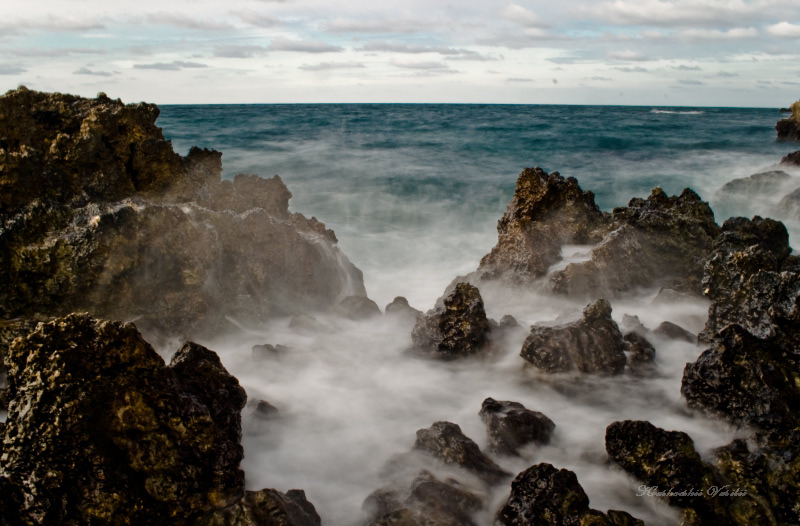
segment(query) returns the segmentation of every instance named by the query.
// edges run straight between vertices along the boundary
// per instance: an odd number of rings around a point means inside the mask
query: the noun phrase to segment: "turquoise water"
[[[292,192],[291,210],[317,217],[335,230],[343,249],[364,272],[369,294],[382,306],[396,295],[404,295],[421,308],[428,308],[454,275],[472,270],[496,240],[495,226],[513,192],[516,177],[525,166],[537,166],[577,178],[584,189],[594,190],[599,205],[606,209],[625,204],[632,197],[645,195],[657,184],[672,194],[690,186],[708,200],[716,189],[732,178],[753,174],[797,147],[775,141],[774,125],[781,115],[770,109],[618,107],[601,106],[299,104],[295,105],[198,105],[164,106],[158,122],[179,153],[185,153],[193,145],[221,150],[226,178],[242,172],[281,176]]]

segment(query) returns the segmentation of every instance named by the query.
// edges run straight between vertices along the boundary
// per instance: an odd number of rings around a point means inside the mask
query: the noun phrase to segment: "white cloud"
[[[589,10],[597,19],[620,24],[633,24],[666,27],[706,26],[711,25],[719,26],[736,25],[744,21],[769,19],[781,13],[796,13],[797,7],[796,0],[756,0],[752,1],[740,0],[615,0],[610,2],[604,2],[598,6]]]
[[[431,25],[427,21],[412,19],[366,19],[336,18],[325,26],[326,31],[334,33],[379,34],[406,34],[422,32]]]
[[[646,61],[650,59],[642,53],[637,51],[629,50],[622,50],[620,51],[613,51],[606,53],[606,56],[613,59],[624,61]]]
[[[304,64],[298,68],[307,71],[321,71],[345,69],[361,69],[366,67],[362,62],[321,62],[323,63],[311,64]]]
[[[81,68],[73,72],[73,74],[80,75],[89,75],[98,76],[109,77],[113,75],[113,73],[105,71],[93,70],[86,67],[81,67]]]
[[[133,69],[147,69],[169,71],[178,71],[187,68],[193,69],[194,68],[204,68],[208,67],[207,65],[195,62],[181,61],[177,60],[169,63],[157,62],[159,63],[141,64],[134,64]]]
[[[264,28],[268,27],[272,27],[280,23],[277,19],[269,15],[250,9],[244,9],[240,10],[230,11],[230,14],[241,21],[251,26]]]
[[[272,51],[282,51],[312,53],[320,53],[337,52],[344,51],[342,47],[329,44],[316,40],[291,40],[283,36],[273,39],[268,49]]]
[[[227,44],[214,47],[213,54],[215,57],[226,58],[251,58],[257,56],[263,56],[266,52],[266,47],[255,45],[235,45]]]
[[[538,15],[522,6],[515,4],[509,4],[500,13],[502,18],[529,27],[546,27],[548,26]]]
[[[615,69],[623,72],[627,72],[644,73],[649,71],[648,69],[637,66],[633,67],[617,67],[613,69]]]
[[[8,16],[4,16],[4,20],[0,22],[0,34],[16,34],[30,30],[39,30],[51,32],[66,32],[87,31],[105,28],[105,23],[95,18],[85,18],[63,17],[50,14],[42,17],[14,19]]]
[[[0,75],[14,75],[24,73],[28,70],[20,66],[10,65],[4,65],[0,64]]]
[[[700,71],[703,69],[702,68],[696,65],[690,66],[682,64],[678,66],[672,66],[672,70],[673,69],[681,71]]]
[[[680,31],[676,34],[680,38],[690,40],[731,40],[757,38],[760,32],[752,26],[747,28],[732,28],[725,31],[705,28],[699,29],[688,29]]]
[[[794,24],[784,21],[767,27],[767,31],[771,34],[783,38],[800,38],[800,24]]]
[[[170,25],[186,29],[206,31],[216,31],[233,29],[232,25],[226,21],[214,20],[203,20],[194,18],[178,12],[168,12],[161,11],[149,14],[145,16],[145,21],[150,24],[159,24]]]
[[[701,81],[696,80],[692,79],[679,79],[678,82],[685,85],[702,85],[705,84]]]

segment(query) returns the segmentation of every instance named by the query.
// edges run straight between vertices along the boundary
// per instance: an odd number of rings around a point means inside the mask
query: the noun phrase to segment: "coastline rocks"
[[[365,296],[362,274],[337,248],[335,235],[317,220],[288,212],[290,193],[278,176],[268,179],[241,174],[232,181],[221,181],[221,153],[193,148],[185,158],[174,152],[155,123],[159,109],[149,104],[128,105],[104,97],[86,99],[69,95],[41,93],[21,88],[0,97],[0,189],[0,318],[50,318],[85,309],[99,316],[136,321],[142,331],[170,336],[200,335],[230,326],[226,315],[243,322],[259,322],[268,317],[293,314],[307,310],[330,310],[346,296]]]
[[[777,204],[777,212],[782,217],[798,220],[800,220],[800,188],[798,188],[783,197]]]
[[[422,312],[410,306],[407,299],[401,296],[395,297],[391,303],[387,304],[384,310],[386,316],[393,316],[410,320],[416,320],[417,317],[423,314]]]
[[[266,489],[258,491],[245,491],[243,497],[232,506],[198,518],[192,523],[197,526],[253,526],[257,525],[272,526],[321,526],[321,520],[314,507],[307,499],[303,490],[289,490],[285,494],[273,489]]]
[[[335,312],[341,316],[351,320],[364,320],[379,316],[382,314],[377,304],[373,301],[365,296],[348,296],[341,301],[336,307]]]
[[[793,166],[800,166],[800,150],[793,152],[782,158],[780,164],[784,165]]]
[[[561,245],[566,244],[593,244],[602,239],[608,222],[607,215],[598,208],[594,201],[594,193],[581,189],[576,179],[572,178],[565,179],[556,172],[549,174],[538,168],[525,168],[518,178],[514,196],[504,215],[498,222],[498,243],[481,261],[477,273],[479,280],[501,280],[510,285],[528,284],[545,274],[550,266],[561,260]]]
[[[479,290],[468,283],[458,283],[453,290],[443,301],[443,306],[431,310],[418,318],[411,334],[415,348],[424,353],[443,360],[452,360],[482,354],[490,345],[489,339],[490,329]]]
[[[82,524],[99,521],[120,524],[185,524],[233,506],[251,506],[244,496],[244,475],[239,466],[242,457],[240,412],[247,398],[237,380],[227,372],[214,352],[194,343],[185,343],[167,366],[133,325],[96,320],[84,314],[73,314],[43,325],[11,346],[8,358],[10,403],[3,437],[0,464],[4,520],[12,524]],[[225,521],[207,524],[238,524],[244,522]]]
[[[777,170],[758,173],[747,177],[732,180],[722,186],[718,193],[723,197],[744,197],[774,192],[776,186],[780,186],[790,180],[791,176],[785,172]]]
[[[650,376],[655,370],[655,357],[656,351],[652,344],[641,334],[637,332],[627,332],[623,338],[627,345],[628,355],[627,360],[627,364],[630,369],[631,373],[637,376]]]
[[[780,120],[776,125],[778,140],[795,141],[800,141],[800,101],[798,101],[789,106],[792,114],[790,117]]]
[[[479,414],[487,429],[489,450],[496,454],[512,456],[519,456],[519,449],[531,443],[543,445],[549,443],[551,435],[556,426],[547,416],[539,412],[528,410],[520,403],[509,401],[497,401],[488,397],[483,403]]]
[[[557,373],[574,371],[605,375],[615,375],[623,372],[626,362],[626,344],[618,327],[611,317],[611,306],[607,301],[600,299],[584,308],[582,319],[577,321],[553,327],[541,326],[533,326],[522,347],[521,356],[529,363],[539,370],[549,373]]]
[[[555,293],[579,297],[616,297],[625,291],[661,284],[672,286],[678,280],[682,287],[699,293],[704,261],[711,251],[713,241],[720,231],[710,207],[692,190],[686,189],[678,196],[669,196],[657,186],[647,199],[633,198],[626,207],[615,208],[611,216],[613,228],[593,250],[588,261],[570,264],[550,276],[548,288]]]
[[[540,463],[529,468],[518,475],[511,483],[511,493],[507,501],[498,512],[496,518],[497,523],[507,526],[536,526],[601,525],[606,526],[619,525],[644,526],[643,522],[634,518],[625,512],[617,511],[609,511],[607,515],[589,507],[589,499],[578,481],[574,472],[564,469],[558,469],[547,463]]]
[[[697,343],[697,337],[680,326],[674,323],[668,321],[664,321],[657,326],[652,332],[655,335],[662,338],[670,340],[677,340],[684,341],[688,343]]]

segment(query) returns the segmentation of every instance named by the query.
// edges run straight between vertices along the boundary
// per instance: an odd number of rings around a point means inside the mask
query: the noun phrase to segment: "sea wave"
[[[697,115],[704,114],[704,111],[696,110],[685,111],[669,110],[655,109],[651,109],[651,113],[658,114],[669,114],[692,115]]]

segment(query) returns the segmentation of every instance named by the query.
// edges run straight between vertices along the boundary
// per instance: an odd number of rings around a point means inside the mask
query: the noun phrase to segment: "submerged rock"
[[[87,524],[95,522],[144,525],[153,524],[249,524],[244,517],[268,516],[267,506],[282,494],[271,490],[244,494],[244,475],[239,466],[242,457],[240,412],[247,398],[237,380],[227,372],[214,352],[194,343],[185,343],[166,367],[160,356],[146,343],[133,325],[95,320],[87,315],[74,314],[39,326],[33,333],[12,343],[8,357],[10,401],[0,460],[0,522],[11,524]],[[207,519],[210,515],[229,519]]]
[[[547,444],[556,426],[547,416],[542,413],[526,409],[521,403],[509,401],[496,401],[490,397],[483,401],[479,415],[486,426],[489,439],[488,446],[491,451],[497,454],[519,456],[519,449],[529,444]]]
[[[574,472],[564,469],[558,469],[547,463],[540,463],[529,468],[518,475],[511,483],[511,493],[507,501],[498,512],[496,518],[497,523],[506,526],[532,526],[601,525],[606,526],[619,525],[644,526],[643,522],[634,518],[625,512],[612,510],[605,514],[589,507],[589,499],[578,481]]]
[[[385,306],[385,316],[394,316],[410,320],[416,320],[417,317],[423,314],[422,312],[410,306],[407,299],[401,296],[398,296],[390,303]]]
[[[489,340],[490,326],[486,316],[482,299],[478,289],[467,283],[458,283],[450,295],[444,299],[443,306],[428,311],[425,315],[418,317],[411,336],[415,347],[420,351],[444,360],[449,360],[478,355],[487,350],[490,344]]]
[[[652,332],[655,335],[665,339],[684,341],[690,343],[697,343],[697,337],[682,327],[674,323],[668,321],[664,321],[657,326]]]
[[[622,373],[626,363],[625,351],[627,346],[618,327],[611,317],[611,306],[607,301],[600,299],[584,308],[582,319],[577,321],[553,327],[533,326],[522,347],[521,356],[536,368],[549,373],[577,371],[587,373],[613,375]]]

